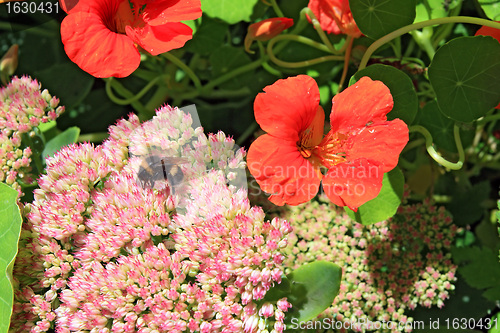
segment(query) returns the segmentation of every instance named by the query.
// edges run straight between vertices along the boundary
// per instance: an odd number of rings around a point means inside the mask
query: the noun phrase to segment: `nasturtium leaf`
[[[459,264],[458,272],[462,275],[468,284],[473,287],[484,291],[483,296],[492,301],[498,300],[500,296],[500,263],[498,260],[498,253],[487,247],[471,247],[467,248],[452,248],[452,256],[455,263]]]
[[[94,77],[83,71],[75,64],[68,60],[67,62],[55,64],[52,66],[35,72],[34,75],[41,83],[43,89],[48,89],[51,95],[60,99],[60,105],[70,108],[81,102],[90,91],[94,82]]]
[[[496,21],[500,21],[500,0],[478,0],[478,2],[486,15],[489,19]]]
[[[218,20],[213,19],[207,16],[204,16],[201,24],[195,34],[193,35],[193,39],[187,42],[183,49],[188,50],[201,55],[207,55],[214,51],[222,45],[226,36],[227,29],[228,25],[225,23]]]
[[[356,221],[365,225],[369,225],[375,223],[385,220],[393,216],[396,212],[401,202],[403,196],[404,182],[404,176],[400,169],[397,167],[384,175],[381,190],[378,196],[359,207],[357,213],[345,206],[345,210],[350,217]]]
[[[48,157],[52,156],[59,150],[63,147],[71,144],[76,142],[80,133],[80,129],[76,126],[67,129],[63,132],[59,134],[47,142],[42,154],[44,161]]]
[[[417,0],[416,11],[416,17],[414,23],[419,22],[425,21],[431,19],[440,18],[448,16],[449,10],[454,8],[460,4],[460,0]]]
[[[350,0],[349,4],[355,21],[362,33],[371,38],[377,39],[393,31],[405,26],[413,23],[416,13],[415,9],[416,5],[416,0],[407,0],[403,1],[399,0]]]
[[[439,109],[436,100],[427,103],[419,113],[418,124],[426,128],[432,136],[433,142],[437,147],[439,149],[443,149],[452,152],[458,152],[454,138],[454,121],[449,118],[445,117]]]
[[[448,117],[457,121],[470,122],[483,116],[500,102],[500,56],[500,43],[491,37],[487,36],[476,36],[474,37],[461,37],[452,40],[438,49],[429,67],[429,78],[435,93],[440,110]]]
[[[4,183],[0,183],[0,248],[2,249],[0,252],[0,332],[8,332],[13,304],[13,300],[12,271],[15,259],[18,249],[18,244],[21,228],[22,220],[17,202],[18,192]]]
[[[289,323],[292,321],[302,322],[310,320],[316,317],[332,304],[340,289],[342,268],[332,262],[324,261],[317,261],[303,265],[287,275],[290,284],[291,292],[287,295],[287,299],[293,306],[286,314],[285,322]]]
[[[398,118],[404,121],[409,125],[413,122],[418,110],[418,98],[411,80],[405,73],[391,66],[379,64],[374,64],[356,73],[354,77],[357,82],[362,76],[367,76],[374,80],[378,80],[381,81],[389,88],[394,101],[394,106],[391,112],[388,113],[387,118],[390,120]]]
[[[230,24],[234,24],[243,21],[250,21],[250,18],[253,12],[254,7],[259,0],[202,0],[202,11],[206,14],[214,18],[220,19]]]
[[[225,45],[213,51],[209,58],[212,66],[213,77],[216,78],[221,76],[229,72],[234,69],[239,68],[248,64],[252,61],[247,54],[242,49],[229,46],[230,45]],[[247,81],[253,80],[253,71],[249,71],[245,73],[225,82],[219,86],[228,89],[237,89],[247,85]]]

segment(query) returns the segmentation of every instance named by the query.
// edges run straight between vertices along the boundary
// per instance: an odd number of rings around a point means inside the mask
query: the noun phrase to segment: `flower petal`
[[[167,23],[163,25],[155,26],[146,25],[141,28],[134,28],[130,26],[126,26],[126,34],[136,43],[152,55],[156,55],[170,51],[170,50],[182,47],[186,42],[192,38],[192,29],[183,23]]]
[[[279,80],[273,84],[264,88],[265,93],[259,93],[256,98],[254,104],[255,116],[256,120],[264,131],[276,137],[292,141],[295,143],[299,140],[299,134],[310,126],[317,112],[320,98],[318,86],[312,78],[306,75],[301,75]]]
[[[166,23],[181,22],[181,21],[194,20],[201,17],[202,13],[200,0],[150,0],[145,3],[146,5],[144,12],[144,19],[146,23],[153,26],[162,25]],[[132,3],[139,5],[144,1],[136,0]]]
[[[96,77],[125,77],[131,74],[140,65],[140,55],[132,40],[126,36],[112,32],[105,26],[101,17],[93,13],[73,11],[61,22],[61,36],[65,51],[70,59],[78,65],[81,69]]]
[[[380,192],[382,185],[383,173],[380,166],[372,163],[368,159],[361,158],[356,160],[342,163],[330,168],[328,172],[323,179],[323,186],[325,193],[332,202],[339,206],[347,206],[354,211],[359,207],[368,201],[374,199]]]
[[[322,30],[328,33],[338,34],[342,33],[332,16],[330,13],[334,5],[327,0],[310,0],[308,6],[312,11],[320,23]]]
[[[314,167],[309,161],[301,156],[296,146],[289,141],[273,137],[267,134],[261,136],[255,141],[250,146],[247,157],[248,168],[264,192],[273,194],[268,199],[276,205],[297,205],[309,201],[317,194],[322,175],[319,169]]]
[[[390,171],[397,165],[400,153],[407,143],[409,139],[409,133],[407,125],[399,118],[394,120],[372,125],[355,132],[349,136],[350,148],[346,153],[346,160],[356,160],[360,158],[365,158],[380,165],[383,173]]]
[[[340,131],[342,133],[352,129],[364,127],[372,123],[387,121],[386,114],[392,110],[393,104],[393,100],[389,88],[380,81],[374,81],[367,77],[363,77],[353,85],[347,88],[342,92],[334,97],[332,101],[332,111],[330,116],[331,128],[334,132]]]

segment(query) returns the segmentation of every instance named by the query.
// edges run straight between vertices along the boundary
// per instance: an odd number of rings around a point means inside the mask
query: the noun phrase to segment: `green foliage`
[[[403,1],[397,0],[350,0],[349,2],[352,13],[356,23],[363,34],[375,39],[377,39],[397,29],[410,24],[414,21],[416,13],[415,12],[416,0],[407,0]]]
[[[241,48],[237,48],[227,45],[218,48],[212,52],[209,59],[212,66],[213,77],[219,77],[237,68],[239,68],[250,63],[251,61],[248,55]],[[246,85],[247,81],[251,79],[252,75],[252,70],[242,75],[237,76],[221,85],[223,87],[229,89],[236,89]]]
[[[218,18],[230,24],[234,24],[243,21],[250,21],[250,18],[253,12],[254,7],[259,0],[202,0],[202,11],[206,14],[214,18]]]
[[[488,18],[495,21],[499,21],[500,19],[500,0],[477,0],[480,5],[482,9]]]
[[[11,312],[12,314],[13,298],[12,273],[15,257],[17,255],[19,235],[20,235],[22,220],[17,202],[18,192],[4,183],[0,183],[0,248],[2,249],[0,252],[0,332],[7,332],[9,327]]]
[[[448,210],[453,214],[454,223],[461,226],[477,222],[484,214],[484,209],[480,205],[489,198],[490,190],[490,184],[486,180],[472,186],[471,188],[465,189],[456,188],[452,201],[448,206]]]
[[[452,249],[453,258],[456,263],[460,265],[458,271],[464,278],[469,285],[473,287],[484,291],[483,296],[492,301],[500,300],[500,263],[498,260],[498,254],[489,248],[473,246],[475,247],[463,248],[456,248]]]
[[[376,64],[357,72],[354,76],[355,81],[366,75],[374,80],[380,80],[390,89],[394,102],[394,106],[391,112],[387,116],[389,120],[399,118],[409,125],[413,122],[418,110],[418,99],[411,79],[401,71],[391,66]]]
[[[75,126],[65,130],[65,131],[59,134],[47,142],[43,151],[42,155],[44,160],[48,157],[52,156],[59,150],[63,147],[71,144],[76,142],[80,133],[80,129]]]
[[[403,174],[400,169],[397,167],[384,175],[382,184],[382,188],[378,196],[359,207],[357,213],[346,207],[345,210],[349,216],[356,221],[365,225],[368,225],[385,220],[393,216],[396,212],[401,202],[403,195],[404,183],[405,183]]]
[[[207,16],[203,16],[202,22],[194,35],[192,40],[188,41],[183,49],[202,55],[207,55],[219,48],[224,42],[228,26],[227,24],[218,20],[211,18]]]
[[[342,268],[331,262],[323,261],[315,261],[315,262],[304,265],[291,272],[287,277],[290,283],[290,290],[286,296],[293,307],[286,313],[286,322],[290,322],[294,317],[299,322],[311,320],[317,316],[332,304],[340,289]]]
[[[417,0],[416,10],[416,14],[415,23],[420,22],[431,19],[444,17],[448,16],[449,10],[455,8],[460,4],[461,0],[449,0],[445,1],[441,0]]]
[[[456,121],[470,122],[483,116],[499,103],[500,80],[492,79],[500,77],[500,44],[490,36],[477,36],[475,37],[463,37],[454,39],[443,46],[437,51],[429,69],[429,78],[434,89],[440,110],[448,117]]]

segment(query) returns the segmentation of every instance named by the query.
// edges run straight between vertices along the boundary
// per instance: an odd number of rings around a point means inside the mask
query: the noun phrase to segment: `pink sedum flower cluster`
[[[12,332],[144,332],[259,332],[265,330],[282,333],[284,314],[290,305],[285,298],[273,303],[260,304],[268,289],[281,281],[283,256],[286,235],[292,231],[289,223],[279,219],[266,221],[262,209],[250,206],[245,189],[240,189],[232,183],[245,166],[243,150],[234,151],[234,141],[222,133],[206,136],[200,128],[192,128],[192,118],[179,109],[166,106],[160,109],[152,120],[142,125],[134,115],[110,128],[110,138],[100,146],[81,144],[65,148],[47,161],[47,174],[40,179],[34,202],[29,207],[28,220],[22,232],[20,250],[13,270],[17,285],[11,328]],[[164,189],[141,187],[136,174],[142,156],[152,146],[161,147],[167,156],[180,156],[184,157],[185,189],[175,194]]]
[[[353,221],[342,211],[338,211],[324,199],[325,203],[315,201],[296,207],[291,207],[287,216],[295,231],[288,236],[289,244],[285,251],[286,259],[284,263],[288,270],[316,260],[326,260],[334,262],[343,268],[342,282],[339,293],[330,307],[321,314],[318,320],[331,319],[333,325],[340,321],[351,330],[341,330],[337,332],[401,332],[396,325],[392,330],[371,329],[365,325],[350,325],[354,323],[380,322],[409,323],[401,329],[405,332],[410,332],[413,319],[405,314],[405,310],[412,310],[419,306],[427,307],[436,306],[441,307],[454,289],[457,267],[452,263],[450,248],[457,229],[444,207],[437,208],[429,201],[413,205],[407,204],[402,205],[395,216],[388,220],[368,226],[364,226]]]
[[[40,83],[26,76],[19,78],[14,76],[11,81],[7,86],[0,89],[0,181],[10,185],[21,193],[20,186],[16,181],[21,179],[25,182],[30,183],[33,179],[29,176],[32,151],[30,147],[22,148],[22,138],[23,134],[34,136],[33,128],[50,120],[54,120],[64,111],[64,107],[58,105],[60,100],[55,97],[52,97],[46,89],[42,91]]]

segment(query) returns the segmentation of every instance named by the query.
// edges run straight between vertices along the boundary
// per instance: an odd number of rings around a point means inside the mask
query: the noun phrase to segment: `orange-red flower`
[[[325,193],[336,205],[348,207],[355,210],[364,203],[376,197],[381,189],[383,174],[394,168],[397,164],[400,153],[408,140],[408,129],[405,123],[398,119],[387,121],[386,115],[393,108],[393,101],[389,90],[382,82],[363,77],[355,84],[333,98],[332,112],[330,117],[331,129],[323,138],[324,112],[319,103],[319,90],[314,80],[305,74],[281,80],[263,89],[266,93],[260,93],[255,100],[254,107],[256,120],[267,134],[261,136],[250,146],[247,159],[249,170],[265,192],[271,193],[270,200],[277,205],[289,204],[296,205],[311,200],[317,193],[322,180]],[[321,172],[322,168],[327,170],[325,175]]]
[[[278,17],[266,19],[261,21],[250,25],[244,42],[246,52],[249,51],[251,45],[254,40],[265,41],[269,40],[274,37],[278,35],[285,30],[289,28],[293,25],[293,19],[282,17]]]
[[[357,38],[362,35],[354,20],[350,9],[348,0],[310,0],[308,6],[312,11],[320,23],[323,30],[329,33],[340,34],[345,34]]]
[[[192,38],[192,29],[179,21],[196,19],[201,16],[201,7],[200,0],[81,0],[75,5],[62,6],[63,9],[71,8],[61,25],[61,35],[65,50],[70,59],[85,71],[96,77],[124,77],[129,75],[140,65],[140,54],[138,48],[146,51],[153,55],[157,55],[183,46],[185,42]]]

